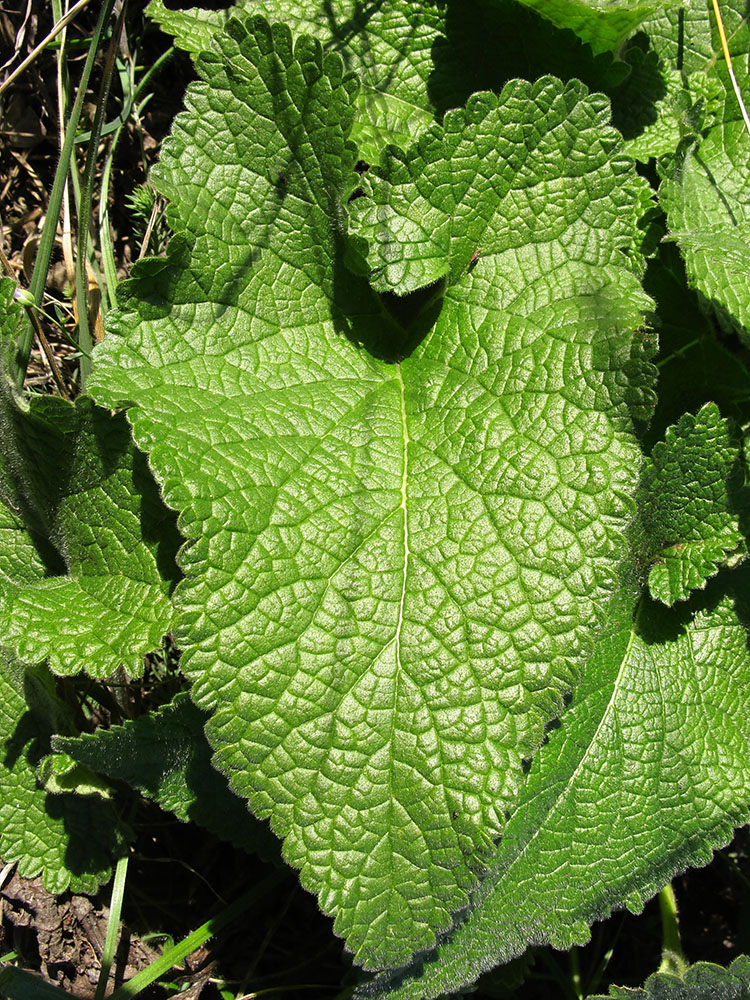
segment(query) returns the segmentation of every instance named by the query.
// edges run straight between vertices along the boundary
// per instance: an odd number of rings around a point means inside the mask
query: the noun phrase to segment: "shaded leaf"
[[[54,750],[70,755],[74,760],[111,779],[124,781],[185,822],[193,821],[248,852],[260,854],[266,861],[279,858],[278,842],[265,825],[249,814],[244,803],[228,789],[226,778],[210,765],[211,752],[203,731],[206,714],[194,706],[187,695],[180,694],[171,703],[151,714],[123,724],[76,737],[56,736],[52,740]]]
[[[0,433],[2,437],[0,480],[0,634],[23,662],[35,663],[48,658],[55,673],[68,674],[86,670],[94,676],[108,676],[122,664],[133,674],[141,673],[143,654],[158,648],[172,621],[170,590],[179,574],[174,558],[179,539],[172,514],[164,507],[143,455],[134,450],[125,416],[109,414],[82,397],[72,405],[55,396],[25,396],[15,391],[7,369],[0,377]],[[14,282],[0,279],[3,351],[12,344],[19,308],[12,300]]]
[[[37,779],[36,767],[48,751],[51,733],[56,730],[72,731],[72,721],[67,707],[55,697],[49,675],[39,668],[24,668],[5,651],[0,650],[0,813],[0,855],[6,863],[18,861],[18,872],[28,879],[42,873],[45,889],[58,894],[69,888],[76,892],[93,893],[111,877],[112,858],[122,853],[131,834],[118,820],[111,803],[97,796],[81,796],[74,794],[48,794]]]
[[[660,4],[653,14],[641,23],[638,33],[622,54],[634,69],[619,93],[614,95],[615,121],[629,140],[628,146],[630,153],[643,161],[675,152],[683,138],[698,135],[718,120],[733,120],[741,116],[730,84],[722,53],[711,0],[689,0],[676,4]],[[746,55],[750,41],[743,0],[722,0],[721,9],[729,38],[730,50],[737,60],[735,68],[743,80],[746,74]]]
[[[656,300],[659,338],[659,356],[655,361],[659,374],[656,409],[643,439],[646,450],[663,437],[667,428],[678,420],[685,411],[694,412],[707,402],[716,401],[723,415],[730,417],[740,426],[750,419],[750,365],[734,339],[718,339],[711,316],[701,306],[698,295],[688,289],[683,262],[675,243],[661,243],[657,259],[650,259],[644,281],[644,287]]]
[[[666,170],[660,188],[660,200],[665,209],[670,230],[682,250],[690,283],[698,290],[724,327],[733,330],[750,346],[750,296],[747,279],[750,257],[748,242],[750,235],[750,202],[748,198],[750,139],[743,122],[735,121],[712,129],[702,141],[689,147]]]

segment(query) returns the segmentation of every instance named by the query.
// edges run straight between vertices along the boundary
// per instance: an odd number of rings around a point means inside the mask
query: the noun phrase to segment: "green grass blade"
[[[130,1000],[166,973],[204,943],[252,906],[266,897],[283,881],[288,877],[288,871],[280,868],[251,889],[218,915],[210,919],[177,944],[170,948],[154,962],[116,990],[111,996],[109,1000]]]
[[[45,222],[43,227],[29,289],[37,306],[41,304],[49,268],[62,201],[65,181],[68,174],[75,142],[78,123],[102,33],[112,11],[114,0],[105,0],[91,38],[91,42],[82,73],[80,84],[67,126],[65,136],[50,195]],[[12,373],[17,386],[21,388],[27,367],[33,339],[33,331],[30,324],[25,324],[21,331]]]
[[[128,859],[127,855],[118,860],[115,872],[111,900],[109,917],[104,947],[101,962],[101,967],[94,1000],[103,1000],[110,972],[114,958],[120,922],[128,864]]]
[[[84,353],[80,360],[81,380],[82,386],[91,369],[91,363],[88,358],[93,347],[93,343],[88,320],[88,305],[87,258],[89,229],[99,142],[104,119],[115,61],[116,44],[121,31],[125,7],[125,3],[121,8],[105,61],[104,70],[89,141],[78,216],[76,282],[76,297],[78,317],[79,343]]]

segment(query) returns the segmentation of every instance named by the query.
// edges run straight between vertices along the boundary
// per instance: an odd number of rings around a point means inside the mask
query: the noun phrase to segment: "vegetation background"
[[[257,902],[144,990],[143,997],[221,998],[346,996],[353,972],[330,925],[290,869],[283,873],[141,800],[131,800],[131,823],[138,834],[131,857],[113,976],[116,985],[125,981],[249,890],[258,889]],[[71,338],[77,322],[74,291],[74,243],[79,217],[86,218],[93,248],[89,324],[96,340],[111,302],[114,283],[127,277],[133,261],[147,253],[160,253],[167,239],[162,204],[148,184],[149,173],[194,72],[189,59],[145,15],[145,0],[118,0],[99,49],[84,105],[84,117],[92,124],[98,108],[104,111],[104,125],[96,152],[91,203],[83,182],[87,145],[85,136],[75,149],[74,166],[59,219],[55,252],[46,287],[44,327],[52,361],[36,346],[26,385],[31,391],[76,394],[79,356]],[[0,239],[6,271],[28,285],[60,152],[60,122],[75,97],[100,8],[96,0],[63,5],[61,0],[2,0],[0,10]],[[0,961],[32,970],[82,1000],[97,995],[111,887],[95,897],[49,895],[38,880],[24,880],[0,862]],[[480,981],[478,996],[572,1000],[619,985],[639,985],[660,966],[665,928],[657,898],[638,916],[618,914],[594,928],[589,946],[563,953],[543,948]],[[681,946],[687,961],[709,960],[726,966],[739,954],[750,952],[750,836],[743,829],[729,847],[717,853],[711,865],[675,879]],[[97,722],[108,726],[166,701],[180,685],[177,663],[168,653],[150,660],[144,678],[119,690],[87,681],[86,697],[96,705]],[[76,11],[66,30],[45,41],[68,7]],[[64,391],[53,376],[57,366]]]

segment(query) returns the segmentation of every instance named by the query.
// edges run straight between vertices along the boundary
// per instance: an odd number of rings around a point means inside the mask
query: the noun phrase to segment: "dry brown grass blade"
[[[9,17],[4,11],[0,10],[0,18],[4,23],[4,29],[3,34],[9,36],[14,34],[13,53],[0,67],[0,72],[6,70],[13,62],[17,57],[23,46],[25,39],[25,35],[32,9],[33,0],[27,0],[26,7],[20,26],[16,29],[14,33],[12,24]]]
[[[6,91],[10,86],[34,61],[47,46],[66,26],[77,14],[87,6],[90,0],[78,0],[74,7],[56,23],[47,35],[35,47],[16,69],[12,71],[0,85],[0,95]]]

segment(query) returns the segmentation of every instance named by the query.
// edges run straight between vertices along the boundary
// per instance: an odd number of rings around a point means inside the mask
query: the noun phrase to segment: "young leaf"
[[[23,877],[32,878],[42,872],[45,889],[59,894],[69,888],[76,892],[93,893],[111,876],[112,857],[122,852],[130,833],[118,820],[111,803],[99,797],[68,794],[50,795],[39,784],[36,773],[37,764],[48,750],[50,734],[56,729],[73,729],[67,708],[54,696],[48,675],[41,669],[24,668],[4,650],[0,649],[0,743],[3,765],[0,769],[0,855],[6,863],[18,861],[18,871]]]
[[[611,91],[613,106],[613,121],[625,138],[627,153],[645,164],[653,157],[663,157],[675,152],[684,136],[692,134],[712,120],[722,101],[723,87],[715,71],[696,70],[689,76],[679,68],[679,62],[672,62],[652,48],[650,36],[640,31],[622,53],[622,58],[631,68],[620,87]]]
[[[699,962],[689,968],[683,978],[664,973],[656,973],[649,977],[642,989],[611,987],[609,996],[592,996],[588,1000],[744,1000],[750,993],[750,957],[741,955],[727,968],[706,962]]]
[[[738,519],[738,505],[743,502],[740,497],[743,475],[738,444],[715,404],[706,404],[696,416],[685,414],[676,426],[667,431],[665,441],[657,444],[644,466],[638,506],[642,523],[649,537],[649,556],[656,560],[649,571],[648,584],[652,597],[669,605],[688,598],[692,589],[703,587],[727,560],[735,561],[747,552]]]
[[[666,170],[660,188],[660,200],[667,214],[668,224],[684,255],[688,277],[726,328],[733,329],[750,345],[750,293],[747,286],[747,275],[750,268],[750,201],[746,195],[750,179],[750,138],[742,121],[733,121],[712,129],[702,141],[685,149]]]
[[[24,662],[35,663],[48,658],[55,673],[66,674],[86,670],[94,676],[108,676],[122,664],[133,674],[142,671],[142,655],[158,647],[171,625],[170,589],[178,575],[174,557],[178,540],[171,514],[164,507],[143,455],[134,450],[124,416],[112,416],[80,398],[74,406],[56,397],[32,396],[28,400],[16,392],[6,369],[0,373],[0,430],[3,436],[0,469],[0,628],[4,643]],[[4,355],[12,346],[18,306],[12,302],[14,281],[0,279],[0,307]]]
[[[228,789],[226,778],[210,766],[211,751],[203,731],[206,715],[194,706],[187,695],[181,693],[172,702],[154,713],[120,725],[75,737],[56,736],[52,739],[53,750],[67,754],[80,763],[112,779],[124,781],[185,822],[193,821],[248,852],[257,853],[266,860],[278,860],[278,841],[262,823],[249,814],[244,803]]]
[[[742,622],[747,621],[748,570],[743,566],[671,611],[645,600],[633,626],[630,619],[633,600],[624,594],[612,608],[613,630],[599,640],[569,709],[534,759],[519,806],[510,820],[489,871],[454,929],[430,956],[397,978],[382,978],[361,989],[361,995],[387,995],[390,1000],[419,1000],[457,991],[473,983],[481,972],[524,952],[528,946],[548,943],[565,950],[589,939],[589,925],[623,906],[638,912],[645,901],[687,866],[707,864],[711,851],[730,842],[733,828],[746,822],[750,791],[750,761],[746,752],[750,731],[750,662],[746,630],[734,608],[742,605]]]
[[[641,400],[645,375],[635,330],[648,303],[620,246],[635,241],[644,188],[619,154],[602,99],[553,81],[511,87],[499,104],[504,110],[462,179],[446,166],[446,177],[471,187],[477,157],[518,119],[525,124],[550,105],[559,109],[556,132],[542,115],[537,138],[548,158],[536,161],[540,212],[566,184],[572,148],[596,206],[577,188],[578,213],[551,208],[537,245],[520,248],[529,220],[510,211],[524,200],[523,174],[516,200],[479,202],[494,236],[475,268],[468,259],[441,312],[439,296],[414,322],[424,339],[412,343],[363,280],[344,269],[344,204],[354,187],[356,152],[345,140],[354,115],[355,81],[315,43],[258,19],[230,22],[217,54],[198,60],[200,76],[164,150],[155,184],[172,202],[172,227],[182,231],[166,260],[145,262],[119,298],[124,304],[97,356],[90,389],[104,406],[128,405],[136,441],[144,448],[189,541],[180,561],[187,577],[174,594],[181,613],[177,637],[197,704],[212,713],[206,731],[232,787],[286,839],[284,849],[362,964],[375,968],[401,964],[451,923],[515,800],[523,766],[575,679],[604,598],[614,587],[640,461],[628,408]]]

